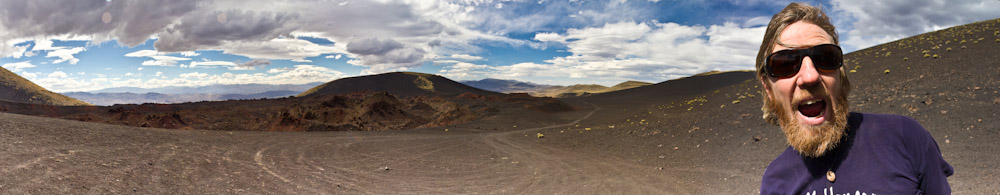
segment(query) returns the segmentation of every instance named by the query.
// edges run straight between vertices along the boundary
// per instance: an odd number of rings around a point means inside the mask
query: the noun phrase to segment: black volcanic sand
[[[554,114],[523,110],[507,110],[475,122],[444,127],[398,131],[360,132],[263,132],[185,131],[127,127],[0,113],[0,190],[11,194],[36,193],[142,193],[224,193],[445,194],[754,194],[766,165],[787,146],[779,128],[762,121],[760,88],[750,72],[732,72],[674,80],[654,85],[587,97],[562,100],[578,110]],[[946,160],[954,166],[957,174],[949,178],[954,194],[1000,194],[998,159],[1000,96],[1000,41],[1000,20],[992,20],[935,32],[854,52],[845,56],[854,88],[850,98],[852,111],[898,114],[916,118],[936,139]]]

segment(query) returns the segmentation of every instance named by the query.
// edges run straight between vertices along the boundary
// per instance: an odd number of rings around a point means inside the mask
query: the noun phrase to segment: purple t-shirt
[[[848,119],[848,127],[845,138],[838,147],[819,158],[810,158],[799,155],[793,148],[789,147],[766,168],[761,185],[761,194],[816,194],[823,195],[846,194],[950,194],[950,188],[946,178],[954,173],[953,169],[942,157],[937,144],[930,134],[918,122],[905,116],[873,114],[850,113]],[[831,166],[836,178],[834,182],[828,181],[826,174]]]

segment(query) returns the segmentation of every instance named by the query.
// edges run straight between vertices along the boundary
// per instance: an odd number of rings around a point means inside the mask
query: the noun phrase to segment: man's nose
[[[802,63],[798,73],[796,74],[798,77],[796,84],[801,87],[806,88],[811,87],[819,82],[819,74],[818,70],[814,66],[813,62],[809,56],[806,56],[802,61]]]

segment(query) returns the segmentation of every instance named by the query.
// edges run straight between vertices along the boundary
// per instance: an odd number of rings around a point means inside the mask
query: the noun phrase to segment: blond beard
[[[808,157],[818,157],[822,156],[828,151],[836,147],[840,142],[847,127],[848,107],[845,90],[839,96],[835,97],[835,101],[832,115],[828,115],[830,118],[817,126],[803,126],[796,116],[783,107],[792,105],[776,105],[773,100],[769,101],[765,101],[765,105],[777,114],[779,124],[786,137],[789,144],[791,146],[802,155]],[[822,93],[816,95],[826,95],[826,93]]]

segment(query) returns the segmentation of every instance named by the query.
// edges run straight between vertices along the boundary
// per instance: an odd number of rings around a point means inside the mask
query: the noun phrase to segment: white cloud
[[[192,72],[190,73],[185,73],[178,75],[182,78],[203,78],[209,75],[206,73]]]
[[[59,71],[55,71],[49,74],[48,74],[47,78],[60,79],[68,78],[68,76],[65,72]]]
[[[200,66],[225,66],[232,67],[237,66],[237,64],[233,62],[225,61],[193,61],[186,67],[193,68]]]
[[[343,57],[343,55],[342,54],[339,54],[335,55],[329,55],[324,58],[330,58],[339,60],[339,59]]]
[[[16,46],[6,46],[5,48],[5,45],[13,45],[11,44],[5,44],[2,42],[0,42],[0,58],[4,58],[9,57],[19,58],[23,56],[27,56],[29,57],[34,55],[35,54],[27,50],[28,45]],[[4,30],[1,27],[0,30]]]
[[[48,39],[37,39],[35,40],[34,41],[35,45],[33,46],[32,51],[54,50],[58,50],[65,49],[65,47],[52,47],[53,41],[52,41]]]
[[[187,61],[192,59],[186,58],[178,57],[163,55],[163,53],[158,52],[154,50],[140,50],[126,54],[124,55],[127,57],[148,57],[154,60],[149,60],[143,61],[141,65],[146,66],[174,66],[180,61]]]
[[[126,57],[149,57],[159,55],[159,54],[157,51],[153,50],[140,50],[138,51],[137,51],[125,54]]]
[[[475,61],[482,60],[485,58],[478,56],[474,56],[466,54],[452,54],[450,57],[450,58],[462,60]]]
[[[0,57],[8,57],[19,58],[23,56],[32,57],[30,56],[36,55],[32,52],[27,50],[27,45],[23,45],[21,46],[15,46],[7,51],[7,49],[0,51]]]
[[[271,75],[263,73],[241,74],[228,73],[214,74],[195,72],[180,74],[179,78],[169,79],[159,77],[146,80],[135,78],[106,78],[102,77],[90,79],[85,79],[70,77],[64,74],[53,73],[47,78],[38,79],[33,81],[49,90],[56,92],[83,91],[87,91],[110,87],[133,87],[152,88],[168,86],[201,86],[213,84],[247,84],[251,83],[274,84],[302,84],[316,82],[327,82],[347,76],[338,71],[323,67],[311,65],[296,65],[287,71]]]
[[[194,51],[187,51],[185,52],[180,52],[181,55],[187,57],[199,56],[200,54]]]
[[[21,76],[27,79],[33,79],[37,77],[37,74],[28,72],[21,72]]]
[[[7,63],[2,65],[2,67],[9,70],[13,72],[18,72],[22,71],[27,68],[32,68],[36,67],[36,66],[29,63],[29,61],[21,61],[23,62]]]
[[[489,66],[469,63],[463,62],[456,62],[455,64],[448,66],[440,71],[440,74],[451,79],[457,79],[461,80],[470,79],[476,79],[481,78],[481,74],[482,75],[488,74],[490,70],[491,70]]]
[[[570,29],[563,34],[549,33],[536,34],[535,39],[565,44],[571,54],[563,57],[558,57],[539,63],[526,62],[511,65],[490,67],[458,63],[454,61],[435,61],[441,63],[451,62],[456,64],[442,68],[442,74],[469,78],[482,77],[517,79],[539,82],[544,79],[555,78],[584,79],[588,82],[610,85],[626,80],[661,81],[713,70],[745,70],[754,68],[754,59],[765,27],[743,28],[735,23],[707,26],[689,26],[672,23],[647,22],[643,23],[624,22],[607,24],[601,27]]]
[[[56,64],[68,61],[71,64],[75,64],[80,60],[74,57],[74,55],[78,53],[87,50],[83,47],[73,47],[75,48],[65,49],[58,49],[51,51],[47,53],[46,57],[57,57],[60,58],[55,60],[51,63]]]
[[[139,67],[138,69],[137,67],[137,71],[140,71],[144,69],[143,67]]]
[[[346,53],[345,48],[331,46],[319,45],[305,40],[297,39],[284,38],[253,42],[227,42],[215,47],[207,48],[213,50],[222,50],[223,53],[237,55],[245,56],[252,59],[265,59],[278,60],[280,59],[307,62],[306,57],[312,57],[319,56],[326,53]]]
[[[1000,1],[960,0],[928,0],[916,2],[905,0],[884,0],[877,3],[861,0],[832,0],[833,10],[831,18],[839,28],[838,31],[842,37],[841,42],[845,46],[845,50],[851,51],[861,49],[915,35],[973,22],[1000,17],[1000,13],[996,8],[1000,7]]]
[[[292,70],[294,69],[288,68],[275,68],[268,70],[268,73],[275,74],[273,73],[278,73],[287,72]]]

